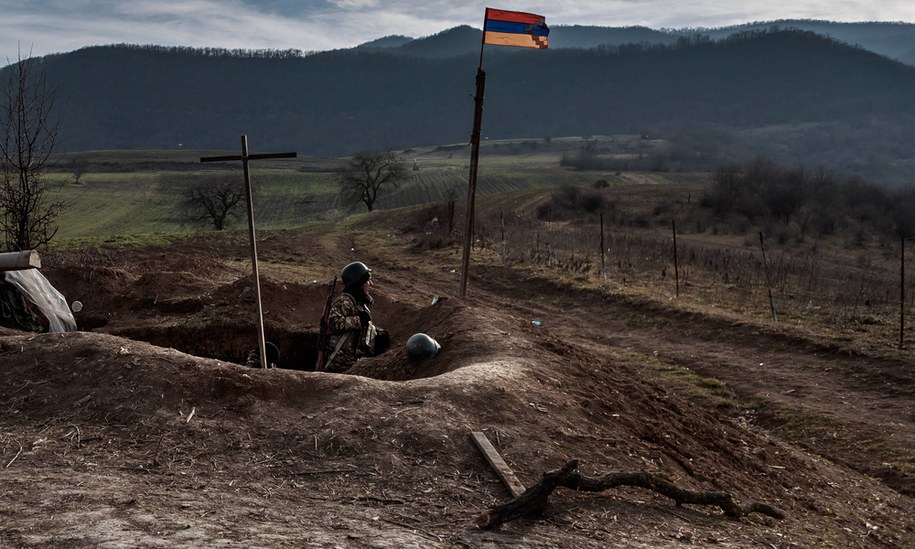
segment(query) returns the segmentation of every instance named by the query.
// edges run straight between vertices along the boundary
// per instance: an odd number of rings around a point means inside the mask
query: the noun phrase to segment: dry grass
[[[692,311],[775,324],[831,337],[850,344],[874,350],[899,348],[900,311],[899,242],[882,242],[873,234],[862,242],[861,235],[840,232],[828,237],[780,243],[768,235],[764,235],[767,269],[760,243],[760,227],[713,223],[698,204],[703,186],[692,181],[657,184],[640,179],[638,183],[606,189],[609,206],[603,220],[603,258],[601,252],[601,217],[583,212],[560,219],[538,218],[537,211],[552,199],[549,191],[531,191],[520,196],[498,195],[479,202],[474,238],[475,253],[495,253],[501,261],[548,274],[573,285],[644,297]],[[407,222],[402,214],[389,213],[391,226],[425,227],[415,246],[428,250],[462,245],[463,212],[458,204],[454,228],[450,234],[442,220],[443,205],[412,208]],[[907,277],[905,313],[908,317],[915,304],[911,277]],[[906,273],[915,273],[914,252],[907,257]],[[676,264],[674,256],[673,223],[677,230]],[[769,291],[776,312],[773,320]],[[482,255],[474,261],[486,261]]]

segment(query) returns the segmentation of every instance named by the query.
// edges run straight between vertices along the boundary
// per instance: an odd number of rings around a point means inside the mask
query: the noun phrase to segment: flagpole
[[[489,16],[489,12],[490,8],[486,7],[484,14],[484,19],[483,32],[481,36],[481,44],[479,60],[478,69],[478,73],[482,68],[485,40],[486,26],[486,22]]]
[[[482,68],[484,47],[485,43],[486,24],[489,8],[486,8],[481,44],[479,63],[476,78],[476,89],[474,99],[475,105],[473,127],[471,137],[471,155],[467,202],[465,218],[465,227],[464,244],[462,258],[460,289],[459,296],[465,298],[469,273],[469,263],[474,223],[474,210],[480,143],[485,81],[485,72]]]

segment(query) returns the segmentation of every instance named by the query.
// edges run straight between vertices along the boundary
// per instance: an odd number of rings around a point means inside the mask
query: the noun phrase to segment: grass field
[[[164,235],[178,235],[210,229],[188,223],[182,197],[196,176],[222,174],[242,180],[241,162],[201,163],[200,157],[236,154],[231,151],[176,151],[96,151],[61,155],[49,180],[58,191],[48,196],[68,203],[68,209],[58,218],[59,230],[53,245],[66,246],[75,241],[156,239]],[[285,160],[252,161],[249,167],[258,229],[284,229],[337,220],[366,211],[362,204],[344,204],[339,199],[334,173],[346,159],[324,158],[296,158]],[[586,138],[576,137],[545,140],[528,139],[484,142],[481,147],[476,196],[506,195],[497,202],[510,205],[519,193],[534,190],[544,191],[566,185],[587,187],[602,178],[612,184],[663,183],[672,180],[662,175],[613,174],[573,170],[559,166],[561,155],[578,149]],[[375,206],[380,210],[433,202],[466,199],[469,175],[470,149],[466,143],[409,149],[402,153],[409,170],[409,180],[396,188],[383,189]],[[244,207],[237,208],[238,216],[230,228],[244,228]],[[615,143],[633,136],[590,138]],[[81,166],[80,183],[75,183],[74,166]]]

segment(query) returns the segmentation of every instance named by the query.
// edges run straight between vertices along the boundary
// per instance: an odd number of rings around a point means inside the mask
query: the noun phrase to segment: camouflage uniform
[[[353,366],[358,358],[364,356],[372,356],[374,351],[374,342],[377,329],[372,321],[363,324],[360,314],[371,319],[371,313],[365,304],[359,303],[349,294],[343,293],[334,300],[328,315],[328,320],[327,324],[329,333],[325,347],[325,355],[328,360],[324,371],[341,374]],[[346,338],[335,355],[333,353],[341,339]]]

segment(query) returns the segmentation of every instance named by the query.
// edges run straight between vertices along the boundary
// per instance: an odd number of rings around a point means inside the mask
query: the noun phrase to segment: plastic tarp
[[[64,297],[46,278],[38,269],[26,269],[28,270],[9,271],[5,273],[5,280],[16,287],[28,300],[36,306],[49,322],[49,331],[54,332],[76,331],[77,327],[75,319]]]

